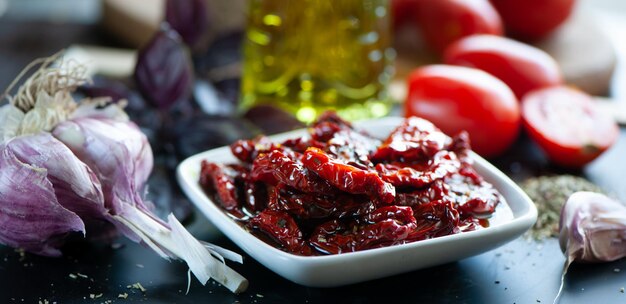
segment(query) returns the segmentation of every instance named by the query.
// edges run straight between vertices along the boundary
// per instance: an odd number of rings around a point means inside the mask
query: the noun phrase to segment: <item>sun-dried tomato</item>
[[[364,170],[331,158],[328,154],[319,149],[311,147],[305,153],[303,159],[303,163],[306,168],[314,172],[332,185],[345,192],[356,194],[367,194],[380,200],[387,203],[393,201],[395,196],[395,190],[392,185],[382,180],[375,171]]]
[[[446,148],[452,143],[452,139],[437,128],[429,121],[416,117],[412,117],[405,120],[405,122],[395,129],[372,156],[372,160],[376,162],[389,162],[393,161],[408,162],[426,160],[430,158],[440,151]]]
[[[335,134],[341,131],[346,129],[346,127],[333,122],[328,121],[324,121],[319,123],[310,129],[310,132],[313,139],[320,142],[326,142],[332,138]]]
[[[462,173],[456,174],[447,179],[450,191],[449,198],[458,204],[457,208],[463,217],[472,216],[484,217],[494,213],[496,207],[502,198],[498,191],[491,185],[483,181],[481,177],[471,168],[466,168]]]
[[[239,140],[230,145],[230,148],[233,155],[243,162],[249,164],[253,162],[259,154],[263,153],[267,153],[273,150],[284,150],[280,144],[275,143],[266,136],[259,136],[252,140]]]
[[[285,211],[294,216],[300,219],[315,219],[331,217],[336,218],[342,218],[362,216],[367,214],[375,208],[375,204],[366,196],[351,195],[342,193],[335,195],[329,195],[304,193],[290,187],[283,186],[279,186],[274,188],[269,197],[268,209]]]
[[[343,223],[338,220],[331,220],[316,227],[316,228],[309,240],[310,245],[319,251],[324,254],[337,254],[356,251],[357,241],[355,235],[350,233],[346,233],[346,231],[350,231],[347,224]]]
[[[240,175],[238,171],[230,167],[224,165],[208,162],[204,160],[201,163],[201,175],[200,183],[202,187],[210,192],[215,193],[218,203],[226,210],[238,217],[242,217],[243,213],[240,211],[241,205],[239,201],[240,197],[239,197],[236,185],[236,178]]]
[[[247,227],[252,230],[261,232],[286,250],[290,252],[302,255],[311,255],[312,251],[308,244],[304,241],[303,236],[296,222],[286,212],[273,210],[265,210],[253,218],[248,222]]]
[[[461,165],[455,154],[447,151],[440,151],[431,159],[421,164],[379,164],[375,167],[384,181],[388,182],[397,187],[408,187],[421,188],[436,181],[456,172],[460,169]]]
[[[367,169],[368,169],[374,166],[369,157],[372,153],[376,151],[380,141],[350,129],[346,129],[335,133],[328,141],[324,151],[330,154],[334,157],[348,164]]]
[[[332,199],[334,198],[323,195],[315,195],[308,193],[304,193],[288,187],[278,186],[271,192],[268,209],[275,210],[284,211],[292,215],[301,219],[320,218],[324,218],[329,216],[336,211],[336,204]]]
[[[459,214],[452,202],[446,201],[433,201],[429,203],[420,205],[414,208],[414,216],[417,222],[417,226],[415,230],[411,232],[408,238],[409,240],[414,241],[432,238],[445,235],[460,233],[459,225],[460,221]]]
[[[307,193],[333,193],[337,191],[328,183],[313,173],[306,169],[300,161],[289,157],[280,151],[276,150],[260,155],[254,160],[250,174],[251,181],[262,181],[275,186],[281,183],[300,190]]]
[[[413,210],[409,207],[405,206],[384,206],[373,211],[365,216],[365,220],[370,223],[375,223],[390,219],[392,219],[401,223],[404,225],[411,223],[416,223],[416,220],[413,214]]]
[[[392,245],[405,243],[410,234],[416,229],[416,223],[401,224],[393,219],[387,219],[373,224],[367,225],[358,232],[358,241],[356,250],[363,250],[388,246]]]
[[[268,201],[268,194],[266,185],[263,183],[246,180],[244,183],[244,188],[245,196],[244,205],[249,212],[253,213],[257,213],[263,210],[267,207]]]
[[[293,151],[300,153],[304,153],[308,147],[316,147],[322,149],[326,148],[326,144],[309,137],[298,137],[300,138],[289,139],[285,140],[282,144],[282,146],[289,148]]]
[[[412,214],[412,209],[408,207],[388,206],[377,209],[365,217],[365,222],[361,223],[356,222],[346,223],[342,223],[336,220],[328,222],[319,226],[313,233],[310,240],[312,246],[324,252],[333,254],[363,250],[389,245],[392,243],[402,243],[416,227],[416,221]]]
[[[335,111],[326,111],[319,116],[316,121],[311,124],[313,128],[321,124],[328,122],[334,123],[340,126],[352,129],[353,128],[351,123],[339,117]]]

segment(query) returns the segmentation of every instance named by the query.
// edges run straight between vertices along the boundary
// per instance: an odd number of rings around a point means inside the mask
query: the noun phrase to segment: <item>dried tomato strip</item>
[[[432,202],[414,207],[414,216],[417,221],[417,226],[415,230],[411,232],[407,239],[413,241],[423,240],[445,235],[454,234],[460,232],[459,226],[460,220],[459,214],[452,202],[446,201],[432,201]]]
[[[375,204],[366,196],[342,194],[334,195],[328,195],[305,193],[299,191],[295,189],[283,186],[279,186],[274,188],[270,195],[268,209],[285,211],[294,216],[300,219],[315,219],[332,217],[335,218],[342,218],[363,216],[374,210]]]
[[[316,148],[309,148],[305,153],[302,161],[305,167],[314,172],[332,185],[345,192],[356,194],[367,194],[372,197],[378,198],[383,202],[388,203],[393,201],[395,196],[395,188],[390,184],[382,180],[375,171],[364,170],[341,162],[341,161],[333,159],[328,154],[321,150]]]
[[[262,181],[275,186],[281,183],[307,193],[333,193],[337,191],[329,184],[318,176],[306,169],[300,161],[289,157],[279,150],[275,150],[268,153],[260,155],[254,160],[250,174],[250,178],[254,181]]]
[[[203,160],[201,163],[201,167],[200,182],[201,186],[208,190],[213,191],[216,193],[220,205],[226,210],[231,211],[240,208],[239,199],[235,183],[237,171],[220,164],[213,163]]]
[[[282,149],[281,145],[273,142],[272,140],[265,136],[260,136],[252,140],[239,140],[230,145],[230,148],[233,155],[243,162],[249,164],[253,162],[259,154],[263,153],[267,153],[273,150]]]
[[[375,167],[384,181],[388,182],[397,187],[409,187],[422,188],[453,173],[458,172],[462,166],[455,153],[446,151],[440,151],[430,160],[423,166],[413,166],[405,164],[379,164]]]
[[[389,136],[372,156],[371,159],[376,162],[384,162],[397,161],[408,162],[424,160],[430,158],[438,152],[446,148],[452,143],[452,139],[437,128],[429,121],[416,117],[412,117],[407,119],[397,128]]]
[[[273,210],[265,210],[250,220],[246,226],[250,229],[260,231],[277,243],[289,252],[302,255],[311,255],[311,249],[305,241],[304,241],[302,233],[294,219],[286,212]]]

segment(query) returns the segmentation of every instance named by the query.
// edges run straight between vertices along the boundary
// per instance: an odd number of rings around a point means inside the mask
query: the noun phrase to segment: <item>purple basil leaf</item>
[[[170,26],[180,34],[183,40],[188,46],[193,47],[208,29],[209,22],[207,14],[207,10],[205,0],[166,0],[165,17],[165,21],[170,24]]]
[[[167,26],[162,26],[149,43],[143,48],[139,52],[134,74],[135,81],[138,88],[146,100],[160,109],[165,110],[178,101],[187,98],[190,92],[193,80],[193,71],[190,60],[178,34]]]
[[[208,49],[201,53],[194,54],[194,66],[197,74],[203,77],[216,80],[220,79],[235,78],[240,77],[240,70],[236,70],[230,69],[223,69],[227,66],[235,65],[242,61],[242,43],[246,37],[244,31],[235,31],[219,35],[211,43]]]

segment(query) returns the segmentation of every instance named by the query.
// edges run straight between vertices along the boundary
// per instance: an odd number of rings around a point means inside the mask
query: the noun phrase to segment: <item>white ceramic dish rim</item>
[[[504,174],[481,157],[473,153],[471,157],[475,160],[475,168],[484,176],[485,171],[514,189],[517,195],[521,195],[520,200],[526,203],[522,206],[511,206],[514,218],[506,222],[483,229],[404,244],[361,251],[333,255],[315,256],[299,256],[278,249],[262,241],[247,231],[222,211],[204,192],[198,184],[200,162],[212,155],[225,153],[232,154],[227,146],[199,153],[184,160],[177,168],[177,176],[179,183],[187,195],[209,220],[237,245],[258,261],[279,274],[291,280],[301,284],[314,286],[319,284],[312,284],[290,277],[278,269],[276,265],[267,265],[260,256],[268,253],[275,259],[297,264],[301,267],[307,268],[327,264],[335,264],[355,259],[363,260],[375,256],[383,256],[391,252],[417,250],[423,247],[429,247],[460,240],[478,240],[490,235],[515,230],[513,234],[519,236],[535,223],[537,216],[537,210],[532,202],[521,189]],[[404,119],[396,117],[388,117],[380,119],[360,122],[355,124],[357,128],[367,129],[367,125],[396,126]],[[305,129],[301,129],[269,137],[278,141],[304,134]],[[499,245],[514,239],[508,236],[504,241],[500,240]],[[349,282],[357,282],[362,280],[346,280]],[[490,246],[490,249],[498,246]]]

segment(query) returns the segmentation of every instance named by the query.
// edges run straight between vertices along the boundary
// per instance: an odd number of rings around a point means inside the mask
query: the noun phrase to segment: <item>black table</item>
[[[61,258],[49,258],[20,253],[10,248],[0,246],[0,303],[132,303],[136,302],[159,303],[389,303],[397,302],[430,303],[551,303],[557,292],[564,258],[554,238],[541,242],[520,238],[499,248],[474,257],[443,265],[368,282],[336,288],[307,288],[283,279],[244,254],[244,265],[229,264],[250,281],[250,288],[243,294],[235,295],[212,281],[203,287],[193,278],[189,294],[185,294],[187,287],[187,267],[178,261],[167,262],[149,250],[122,238],[112,245],[78,243],[65,248],[65,256]],[[21,67],[37,56],[48,55],[73,42],[112,43],[95,34],[98,30],[91,25],[74,26],[46,24],[23,24],[12,22],[0,22],[0,40],[3,69],[0,75],[0,85],[5,86]],[[626,286],[626,258],[612,263],[589,265],[573,265],[567,277],[565,290],[561,303],[626,303],[626,297],[622,289]],[[622,128],[621,138],[615,147],[583,171],[574,173],[584,176],[626,202],[626,163],[623,158],[626,153],[626,129]],[[492,162],[516,181],[545,173],[570,173],[550,166],[535,146],[522,136],[508,154]],[[199,238],[239,252],[238,248],[197,213],[187,227]],[[55,39],[38,40],[44,29],[55,34]],[[137,283],[145,288],[145,292],[132,286]],[[10,49],[17,43],[21,48]]]

